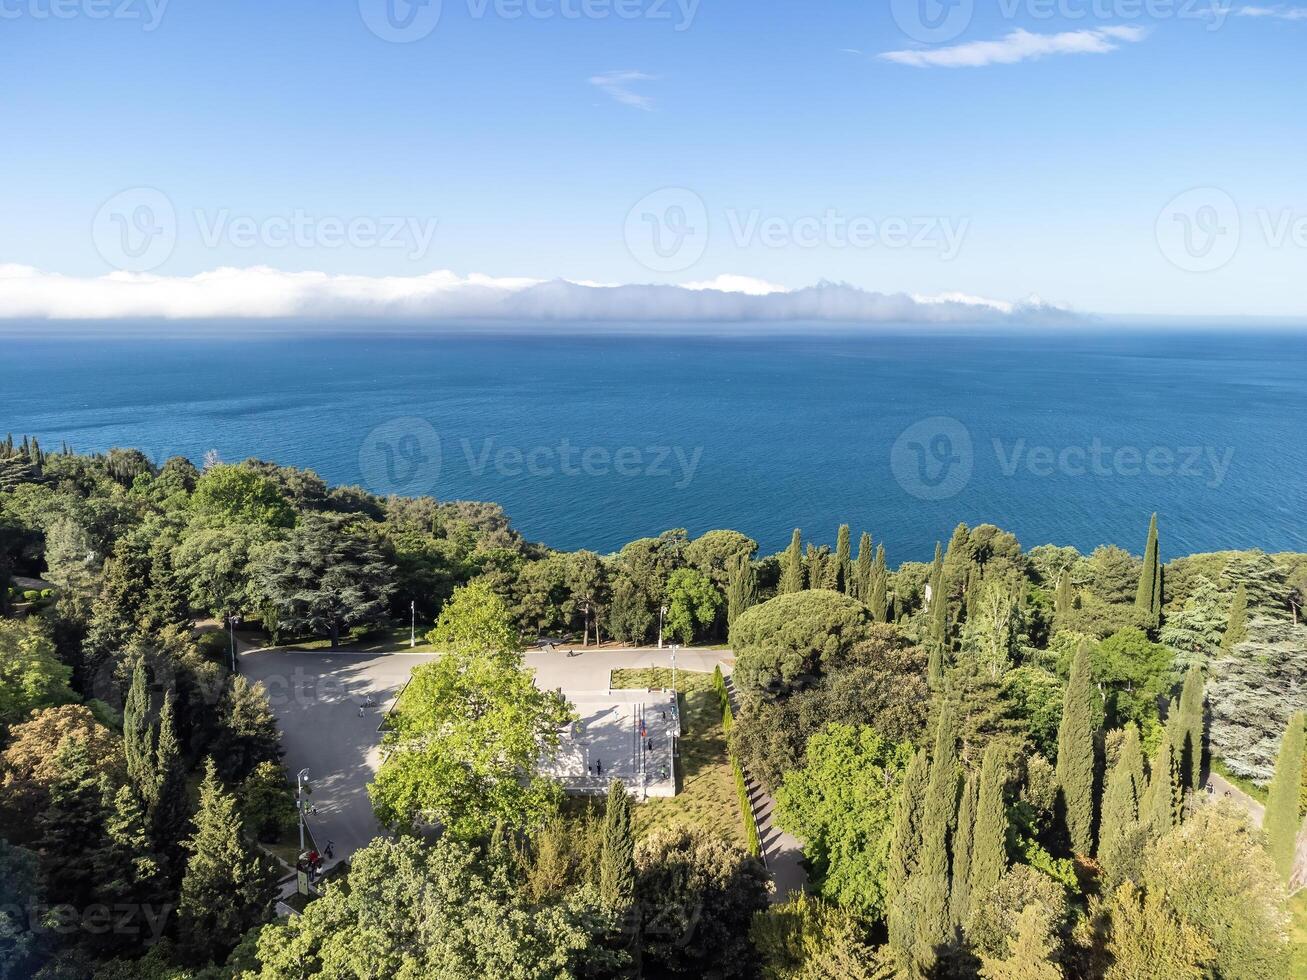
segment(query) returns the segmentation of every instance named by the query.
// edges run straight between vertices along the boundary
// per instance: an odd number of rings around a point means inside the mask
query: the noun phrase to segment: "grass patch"
[[[1307,977],[1307,889],[1298,892],[1290,901],[1290,907],[1293,916],[1290,929],[1290,938],[1293,945],[1293,957],[1290,976],[1300,978]]]
[[[650,799],[634,808],[636,834],[640,838],[658,830],[687,825],[723,833],[736,843],[746,846],[732,767],[729,761],[720,705],[712,674],[677,670],[676,679],[683,729],[679,745],[678,794],[671,798]],[[615,689],[671,688],[673,674],[668,667],[613,670],[610,685]]]

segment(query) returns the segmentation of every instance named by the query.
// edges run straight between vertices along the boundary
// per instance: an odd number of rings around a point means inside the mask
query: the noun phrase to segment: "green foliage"
[[[621,781],[613,779],[608,789],[604,821],[599,872],[599,896],[605,907],[619,913],[624,912],[632,906],[635,898],[635,880],[634,845],[630,796]]]
[[[1307,713],[1297,712],[1289,718],[1282,740],[1274,777],[1270,784],[1264,822],[1267,849],[1277,873],[1287,883],[1293,871],[1299,827],[1299,800],[1303,778],[1304,738],[1307,727]]]
[[[1007,776],[1002,748],[993,744],[985,753],[980,773],[969,869],[967,916],[999,882],[1007,868],[1007,845],[1009,826],[1005,796]]]
[[[27,720],[34,710],[71,703],[77,699],[69,684],[72,672],[59,658],[54,645],[37,620],[14,620],[0,619],[0,735],[9,726]]]
[[[721,710],[723,734],[728,738],[728,753],[748,852],[755,858],[762,858],[762,847],[747,778],[737,750],[737,740],[731,737],[735,727],[735,719],[725,679],[719,665],[714,672],[713,680]]]
[[[707,575],[695,569],[683,568],[672,572],[667,585],[667,605],[666,628],[670,637],[678,638],[684,643],[692,643],[697,635],[704,635],[712,629],[723,603],[723,597]]]
[[[929,777],[929,762],[926,750],[920,749],[912,757],[906,770],[895,807],[886,871],[886,887],[889,895],[897,896],[905,892],[909,878],[917,869],[921,851],[922,829]]]
[[[35,974],[40,945],[40,935],[27,918],[27,910],[34,908],[41,900],[38,859],[34,853],[13,845],[0,836],[0,980],[23,980]]]
[[[1248,596],[1246,584],[1239,584],[1236,589],[1229,608],[1226,627],[1221,640],[1220,649],[1223,654],[1230,653],[1247,638],[1248,622]]]
[[[1013,956],[1019,931],[1018,924],[1025,910],[1033,906],[1043,910],[1049,934],[1064,939],[1069,930],[1072,914],[1065,887],[1046,875],[1025,865],[1017,864],[1005,873],[1002,878],[983,894],[976,896],[973,906],[974,910],[966,926],[966,936],[976,954],[984,959],[1003,960]]]
[[[1191,595],[1187,599],[1182,609],[1168,615],[1159,635],[1160,641],[1177,652],[1175,660],[1177,669],[1187,669],[1191,666],[1205,668],[1219,654],[1226,629],[1228,618],[1221,595],[1212,580],[1200,575]]]
[[[1119,884],[1135,873],[1146,834],[1140,819],[1140,806],[1146,790],[1142,751],[1137,727],[1130,723],[1127,728],[1115,763],[1108,777],[1102,805],[1102,820],[1099,843],[1098,857],[1110,882]]]
[[[800,530],[796,528],[793,532],[790,545],[783,557],[781,578],[778,589],[779,594],[790,594],[802,591],[805,586],[805,580],[801,536]]]
[[[1209,739],[1212,756],[1223,760],[1235,775],[1265,783],[1273,776],[1280,740],[1291,713],[1307,709],[1307,626],[1295,626],[1287,620],[1260,618],[1250,622],[1248,639],[1214,665],[1208,692],[1210,707]]]
[[[273,861],[244,840],[243,822],[234,796],[223,788],[210,759],[201,786],[194,833],[184,846],[190,856],[182,882],[178,911],[179,923],[187,938],[188,951],[197,963],[224,959],[247,930],[270,919],[279,876]]]
[[[889,966],[869,943],[859,919],[838,907],[800,892],[797,896],[756,916],[751,926],[750,937],[762,960],[761,973],[764,980],[890,980]]]
[[[846,657],[854,646],[871,635],[870,613],[858,600],[827,590],[817,590],[783,594],[744,613],[732,627],[730,641],[737,658],[734,676],[739,689],[746,701],[777,697],[815,682],[821,673],[832,668]]]
[[[728,628],[734,625],[740,615],[757,604],[758,598],[758,582],[757,573],[751,561],[746,556],[740,556],[733,560],[728,569],[728,582],[726,596]]]
[[[361,520],[351,515],[306,514],[286,538],[261,549],[254,574],[260,599],[275,608],[280,623],[288,629],[329,636],[335,647],[344,628],[382,621],[394,587],[395,569]]]
[[[574,716],[560,693],[538,690],[517,649],[494,650],[511,633],[502,604],[496,608],[489,592],[471,586],[453,601],[436,632],[450,645],[448,654],[416,668],[392,719],[392,729],[384,738],[389,753],[369,792],[378,818],[384,825],[408,829],[422,822],[437,822],[453,835],[468,839],[488,833],[499,821],[510,827],[536,827],[556,807],[558,787],[540,771],[541,754],[557,751],[559,732]]]
[[[1156,629],[1160,622],[1162,599],[1162,568],[1159,557],[1157,515],[1153,514],[1151,519],[1141,575],[1136,593],[1135,606],[1146,615],[1150,628]]]
[[[805,842],[805,853],[812,866],[814,884],[820,896],[873,919],[884,915],[887,907],[886,874],[894,815],[903,778],[912,756],[910,744],[890,742],[871,728],[834,724],[808,741],[806,766],[788,774],[776,794],[776,821]]]
[[[1133,881],[1127,881],[1116,890],[1102,913],[1110,931],[1106,947],[1110,962],[1105,975],[1106,980],[1198,980],[1215,975],[1210,971],[1216,954],[1209,938],[1191,924],[1182,920],[1168,904],[1163,892],[1143,892]]]
[[[239,809],[244,825],[256,840],[269,843],[277,841],[283,833],[297,822],[294,798],[285,769],[274,761],[265,761],[258,764],[237,789]]]
[[[207,469],[196,485],[190,500],[191,509],[198,521],[209,526],[227,526],[237,524],[250,524],[276,528],[288,528],[295,523],[295,512],[274,481],[245,464],[234,465],[220,464]]]
[[[1093,853],[1094,839],[1096,757],[1095,752],[1096,717],[1094,709],[1095,692],[1092,684],[1089,650],[1083,645],[1074,659],[1066,692],[1058,739],[1057,777],[1066,828],[1073,850],[1086,856]]]
[[[756,974],[756,952],[749,940],[749,929],[755,915],[767,908],[767,874],[759,862],[718,835],[698,829],[683,828],[657,832],[639,842],[636,849],[637,887],[646,969],[652,974],[667,973],[691,976],[750,977]]]
[[[307,975],[366,980],[381,977],[463,980],[472,977],[550,980],[586,974],[591,967],[620,967],[624,958],[601,948],[602,938],[616,924],[597,904],[593,894],[581,891],[535,905],[514,889],[505,860],[444,836],[432,846],[406,836],[397,840],[378,839],[354,855],[346,883],[329,885],[322,897],[309,904],[303,915],[263,929],[257,944],[259,971],[245,974],[240,980],[298,980]]]
[[[985,980],[1057,980],[1064,976],[1063,970],[1052,959],[1056,950],[1048,910],[1033,904],[1027,906],[1018,918],[1009,956],[1003,959],[982,958],[981,977]]]

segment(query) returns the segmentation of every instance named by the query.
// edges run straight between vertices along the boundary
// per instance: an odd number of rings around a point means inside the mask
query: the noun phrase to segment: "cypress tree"
[[[1056,772],[1066,826],[1072,848],[1076,853],[1087,856],[1093,854],[1095,750],[1095,735],[1093,698],[1097,696],[1091,681],[1088,646],[1082,643],[1074,659],[1064,699],[1063,712],[1058,735],[1058,754]]]
[[[1288,882],[1293,869],[1299,825],[1299,806],[1303,773],[1304,741],[1304,729],[1307,724],[1307,714],[1299,711],[1290,717],[1282,740],[1274,775],[1269,787],[1269,795],[1265,813],[1266,846],[1274,864],[1284,881]]]
[[[909,878],[916,869],[919,861],[922,835],[922,826],[929,775],[927,751],[921,748],[913,756],[907,768],[896,804],[886,876],[887,892],[891,900],[904,893]]]
[[[1117,760],[1109,775],[1103,798],[1099,852],[1099,859],[1107,873],[1111,884],[1118,884],[1130,876],[1137,864],[1143,841],[1140,819],[1140,807],[1146,788],[1144,777],[1142,750],[1137,726],[1131,721],[1126,728]]]
[[[630,798],[624,785],[620,780],[613,780],[609,786],[602,835],[602,846],[600,860],[600,897],[605,906],[614,911],[625,911],[633,905],[635,893],[634,841]]]
[[[1007,868],[1007,852],[1008,820],[1004,796],[1006,780],[1002,747],[997,743],[991,743],[986,749],[982,761],[976,811],[976,823],[973,833],[969,888],[972,907],[983,901],[1000,880]]]
[[[810,542],[806,550],[806,570],[807,588],[812,589],[826,589],[835,583],[828,581],[828,569],[827,564],[828,552],[825,553]],[[833,567],[833,559],[830,566]]]
[[[836,590],[848,595],[853,593],[850,530],[849,525],[845,524],[839,527],[837,534],[837,540],[835,560],[836,570]]]
[[[866,603],[870,604],[873,576],[874,570],[872,540],[870,534],[864,531],[860,536],[856,568],[853,576],[856,589],[856,595]]]
[[[982,573],[979,564],[972,563],[968,571],[965,588],[966,613],[968,621],[974,619],[977,613],[982,592]]]
[[[174,872],[180,870],[181,842],[186,827],[188,806],[185,767],[176,733],[172,693],[167,692],[160,714],[157,744],[154,765],[155,787],[152,805],[148,813],[150,833],[156,849],[171,859]]]
[[[796,528],[793,532],[791,543],[785,555],[779,589],[780,593],[786,594],[802,591],[804,587],[804,578],[803,557],[800,530]]]
[[[948,604],[945,592],[943,560],[939,544],[937,543],[934,570],[931,581],[930,618],[930,646],[932,658],[938,655],[940,674],[941,678],[944,665],[944,655],[946,651],[948,626]]]
[[[1182,807],[1182,799],[1173,744],[1169,738],[1163,737],[1152,763],[1149,782],[1145,800],[1141,810],[1141,822],[1146,822],[1149,835],[1154,839],[1167,833],[1178,823]]]
[[[1179,701],[1180,723],[1178,754],[1182,776],[1189,789],[1196,791],[1202,786],[1204,717],[1204,683],[1201,669],[1195,664],[1187,671]]]
[[[886,566],[885,550],[883,544],[877,547],[876,558],[871,574],[871,592],[870,605],[875,621],[883,623],[889,619],[889,613],[887,597],[888,581],[888,572]]]
[[[1236,590],[1231,605],[1227,627],[1222,639],[1221,646],[1222,652],[1228,653],[1245,640],[1247,635],[1247,619],[1248,599],[1246,585],[1240,584]]]
[[[951,935],[949,914],[950,848],[952,831],[956,823],[960,773],[957,751],[957,720],[952,706],[945,701],[939,712],[922,823],[922,844],[919,865],[914,874],[922,878],[922,903],[916,929],[918,948],[935,948],[946,942]]]
[[[1055,603],[1055,617],[1060,622],[1064,622],[1066,618],[1074,610],[1074,596],[1070,568],[1064,570],[1058,579]]]
[[[222,961],[248,930],[269,920],[278,889],[276,869],[271,860],[245,841],[242,819],[234,796],[222,787],[212,760],[208,759],[201,788],[194,833],[185,846],[190,855],[182,883],[178,912],[181,928],[188,941],[188,948],[196,962]]]
[[[959,806],[957,826],[953,846],[952,882],[950,898],[950,917],[955,928],[960,927],[966,922],[971,906],[970,886],[978,790],[976,778],[973,774],[966,777]]]
[[[138,656],[135,661],[130,684],[123,711],[123,744],[126,768],[130,783],[135,787],[146,806],[153,805],[155,786],[154,759],[155,755],[152,720],[150,716],[150,699],[146,681],[144,658]]]
[[[1136,607],[1147,614],[1149,625],[1155,629],[1160,624],[1162,575],[1159,554],[1157,515],[1154,513],[1151,518],[1143,565],[1136,597]]]
[[[106,798],[105,843],[95,856],[94,865],[98,891],[112,904],[118,906],[141,906],[152,903],[161,896],[161,865],[153,854],[140,801],[130,787],[124,785],[110,798]],[[96,946],[102,956],[126,951],[138,943],[138,937],[114,929],[96,937]]]
[[[47,808],[37,819],[37,851],[41,854],[46,898],[51,904],[68,904],[79,910],[87,907],[95,900],[97,883],[96,869],[104,843],[105,813],[103,780],[92,765],[85,742],[69,737],[60,743],[53,760],[57,775],[51,783]]]
[[[746,555],[739,555],[728,565],[727,618],[728,628],[746,610],[757,604],[758,595],[757,574],[752,563]]]

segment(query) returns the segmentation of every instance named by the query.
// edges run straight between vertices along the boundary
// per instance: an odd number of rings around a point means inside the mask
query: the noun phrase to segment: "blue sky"
[[[101,277],[120,265],[104,247],[105,203],[144,188],[162,193],[175,214],[175,239],[145,271],[178,278],[226,266],[408,278],[439,270],[504,277],[622,283],[726,283],[731,275],[791,288],[834,279],[868,290],[1018,300],[1035,292],[1050,302],[1103,313],[1307,316],[1307,179],[1304,175],[1307,17],[1295,7],[1190,0],[1011,0],[958,7],[942,41],[921,43],[916,0],[795,4],[693,0],[534,0],[535,16],[514,0],[444,0],[434,30],[409,44],[384,41],[365,22],[385,0],[171,0],[67,0],[56,18],[48,0],[0,0],[1,261],[73,277]],[[690,251],[662,263],[638,237],[658,222],[693,228]],[[288,243],[279,231],[298,218],[304,233]],[[343,246],[324,221],[352,227]]]

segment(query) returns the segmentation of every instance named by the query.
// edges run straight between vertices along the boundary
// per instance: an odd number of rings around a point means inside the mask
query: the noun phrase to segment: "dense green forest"
[[[9,439],[0,453],[0,980],[243,977],[713,977],[1260,978],[1292,976],[1289,890],[1307,794],[1303,765],[1307,678],[1307,555],[1236,551],[1161,560],[1159,521],[1140,514],[1139,541],[1104,545],[1087,555],[1051,544],[1024,550],[1012,533],[959,524],[931,562],[893,565],[871,534],[839,528],[831,545],[795,533],[787,550],[770,556],[739,531],[668,531],[608,554],[557,552],[522,539],[495,504],[378,497],[269,462],[153,462],[133,449],[88,456]],[[385,770],[374,795],[382,822],[400,832],[355,854],[347,875],[295,919],[273,918],[280,870],[265,849],[295,818],[274,715],[263,690],[233,673],[224,625],[236,617],[275,643],[384,637],[409,622],[410,607],[448,655],[422,682],[434,706],[474,702],[478,678],[545,727],[567,715],[521,682],[520,647],[543,636],[582,642],[730,644],[739,699],[730,744],[748,773],[776,798],[776,820],[804,842],[813,893],[769,906],[764,866],[726,839],[692,827],[636,837],[626,792],[577,808],[535,782],[526,756],[509,779],[473,781],[444,802],[446,832],[435,841],[408,834],[407,783]],[[1207,772],[1222,774],[1267,806],[1264,829],[1203,787]]]

